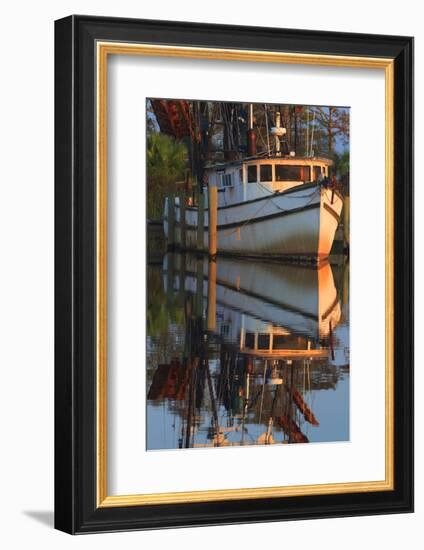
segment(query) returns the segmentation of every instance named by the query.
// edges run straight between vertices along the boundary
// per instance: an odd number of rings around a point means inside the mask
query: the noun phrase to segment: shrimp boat
[[[205,170],[205,182],[202,194],[204,205],[195,205],[179,198],[165,200],[164,225],[165,236],[169,239],[171,230],[169,221],[173,221],[173,245],[185,249],[208,250],[210,210],[210,188],[217,187],[217,206],[216,217],[217,253],[253,257],[300,259],[317,263],[327,259],[330,254],[343,206],[343,198],[340,192],[328,184],[329,169],[333,163],[330,159],[315,156],[297,157],[282,139],[286,131],[280,124],[280,116],[277,112],[276,125],[270,131],[276,143],[272,150],[258,155],[254,154],[239,160],[209,166]],[[256,147],[249,147],[249,153],[256,152]]]

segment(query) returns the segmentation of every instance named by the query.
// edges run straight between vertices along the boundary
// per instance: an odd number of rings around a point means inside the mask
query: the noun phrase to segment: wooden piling
[[[218,195],[216,186],[209,186],[208,191],[208,238],[209,254],[211,257],[215,257],[217,252],[217,211]]]
[[[205,248],[204,241],[204,217],[205,219],[204,212],[204,193],[198,193],[198,215],[197,238],[197,249],[202,252]]]

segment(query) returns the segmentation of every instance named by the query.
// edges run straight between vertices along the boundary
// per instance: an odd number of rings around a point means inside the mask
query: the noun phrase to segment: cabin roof
[[[212,164],[206,166],[206,170],[219,169],[225,169],[231,167],[236,167],[245,164],[255,163],[261,161],[265,163],[271,161],[290,161],[290,163],[302,162],[302,163],[306,161],[311,164],[315,162],[324,164],[328,166],[332,166],[334,162],[330,159],[316,156],[312,157],[297,156],[283,155],[279,156],[273,155],[266,156],[262,155],[255,155],[257,156],[246,157],[242,159]]]

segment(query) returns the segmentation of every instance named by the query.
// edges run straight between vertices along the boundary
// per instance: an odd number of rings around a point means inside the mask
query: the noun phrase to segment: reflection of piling
[[[175,259],[175,255],[172,253],[168,253],[167,256],[167,299],[169,304],[172,301],[174,293],[174,279]]]
[[[204,194],[199,192],[198,197],[198,215],[197,238],[197,249],[200,251],[204,250]]]
[[[197,260],[196,265],[196,317],[203,317],[203,281],[204,277],[203,270],[203,258]]]
[[[342,302],[343,306],[347,306],[349,302],[349,263],[347,262],[346,261],[343,267],[343,287]]]
[[[185,193],[178,193],[179,203],[179,210],[180,218],[179,222],[180,228],[180,244],[183,249],[187,248],[186,247],[186,208]]]
[[[208,203],[208,235],[209,255],[212,257],[216,256],[217,250],[217,188],[216,186],[209,186]]]
[[[183,301],[185,294],[186,267],[186,254],[181,254],[180,257],[179,281],[179,293]]]
[[[349,234],[350,212],[350,199],[349,195],[344,197],[343,216],[343,229],[344,245],[345,251],[349,249]]]
[[[211,259],[208,266],[208,300],[207,323],[207,331],[214,331],[216,327],[216,280],[217,266],[216,261]]]
[[[168,209],[167,213],[168,223],[168,247],[174,247],[175,243],[175,198],[173,194],[170,194],[168,198]]]

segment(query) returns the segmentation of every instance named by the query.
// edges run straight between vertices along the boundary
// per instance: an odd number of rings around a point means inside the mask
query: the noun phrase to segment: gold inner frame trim
[[[97,189],[97,308],[97,339],[96,343],[97,377],[97,507],[138,506],[156,504],[191,503],[196,502],[335,494],[394,490],[394,235],[394,60],[389,58],[378,58],[227,49],[171,46],[131,43],[98,41],[96,45],[97,75],[97,177],[96,181]],[[235,489],[109,496],[107,492],[107,64],[109,55],[128,55],[256,62],[359,68],[384,69],[385,73],[385,213],[386,217],[385,262],[386,307],[385,316],[386,343],[385,352],[385,480],[372,481]]]

